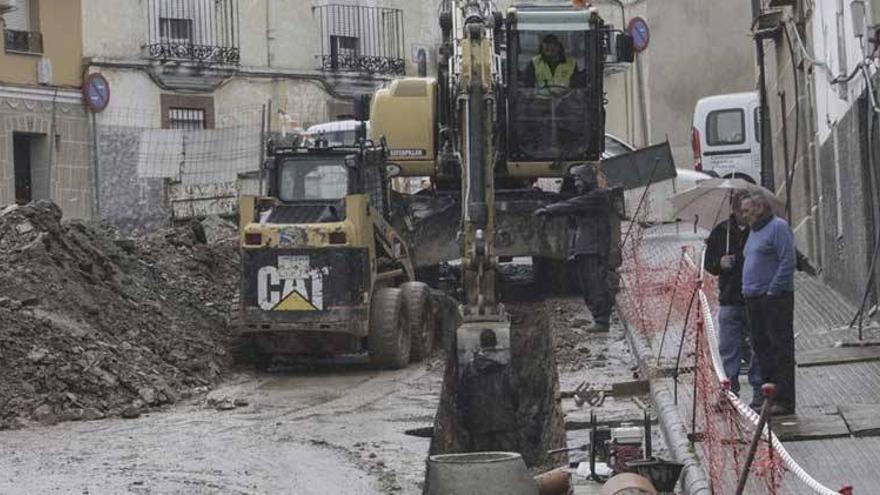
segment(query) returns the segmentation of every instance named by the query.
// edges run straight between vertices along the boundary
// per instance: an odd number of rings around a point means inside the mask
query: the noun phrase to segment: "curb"
[[[687,437],[687,427],[673,399],[672,394],[663,379],[649,378],[651,396],[658,413],[658,418],[663,436],[673,456],[673,460],[684,465],[680,481],[680,485],[685,495],[713,495],[708,477],[695,453],[691,450],[690,443]],[[637,359],[639,368],[643,376],[650,377],[648,359],[652,355],[649,344],[644,337],[633,330],[621,315],[620,320],[624,327],[627,339],[633,352]],[[621,307],[618,300],[617,307]]]

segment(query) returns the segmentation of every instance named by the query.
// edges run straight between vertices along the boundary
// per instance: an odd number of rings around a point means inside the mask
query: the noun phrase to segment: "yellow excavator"
[[[590,163],[599,167],[605,141],[604,75],[610,64],[625,65],[633,60],[632,38],[606,24],[594,8],[516,5],[501,13],[487,0],[444,0],[441,5],[439,18],[443,36],[437,79],[407,78],[394,81],[372,97],[370,138],[387,143],[389,176],[430,176],[433,189],[414,195],[393,195],[392,222],[407,241],[414,269],[423,270],[442,262],[461,259],[462,323],[455,334],[455,381],[472,381],[474,366],[490,371],[500,380],[509,375],[511,364],[511,323],[495,287],[499,261],[516,256],[531,256],[535,261],[565,262],[569,241],[566,219],[547,221],[533,217],[533,210],[564,197],[573,167]],[[467,438],[498,435],[498,411],[482,410],[467,413],[486,416],[484,421],[471,419],[458,423],[475,425]],[[501,409],[517,397],[509,386],[485,386],[487,376],[479,378],[483,404],[497,403]],[[562,195],[533,188],[540,177],[563,177]],[[462,448],[482,450],[477,440]],[[616,191],[617,204],[622,205],[622,191]]]

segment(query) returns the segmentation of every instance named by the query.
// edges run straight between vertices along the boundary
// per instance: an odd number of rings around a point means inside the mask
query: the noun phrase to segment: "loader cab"
[[[277,206],[265,220],[270,223],[323,223],[344,221],[347,217],[347,199],[355,195],[367,195],[370,205],[380,212],[385,211],[385,191],[384,184],[385,164],[384,149],[368,143],[363,147],[344,147],[324,149],[283,148],[269,152],[274,156],[270,167],[269,184],[269,196],[276,198]]]
[[[535,164],[559,164],[567,162],[598,161],[604,148],[604,65],[610,54],[615,61],[632,61],[631,44],[627,55],[625,37],[607,27],[599,16],[588,10],[573,10],[569,8],[514,7],[508,12],[506,29],[507,47],[506,59],[508,87],[507,124],[508,156],[512,175],[533,174]]]

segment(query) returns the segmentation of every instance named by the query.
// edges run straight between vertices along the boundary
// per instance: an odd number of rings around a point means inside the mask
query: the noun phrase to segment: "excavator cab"
[[[506,17],[507,113],[508,172],[513,176],[564,175],[567,171],[567,164],[586,161],[599,161],[604,147],[604,66],[609,57],[631,59],[631,42],[627,54],[626,38],[608,27],[594,11],[542,6],[512,8]]]

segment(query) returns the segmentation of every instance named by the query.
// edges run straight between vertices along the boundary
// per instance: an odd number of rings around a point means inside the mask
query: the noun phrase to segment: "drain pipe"
[[[672,393],[662,379],[649,379],[651,398],[656,408],[661,432],[672,455],[674,461],[684,465],[681,476],[680,485],[684,494],[691,495],[712,495],[711,484],[696,454],[691,448],[690,442],[687,436],[687,427],[678,408],[674,402]],[[642,376],[649,377],[651,352],[647,341],[621,317],[626,336],[638,364]],[[617,306],[623,307],[623,301],[618,299]],[[628,292],[625,283],[622,279],[623,290]]]
[[[781,15],[777,12],[763,12],[756,10],[752,25],[752,33],[756,48],[756,55],[759,72],[759,84],[761,116],[760,120],[761,130],[761,185],[775,193],[775,182],[773,156],[771,124],[766,81],[766,71],[764,41],[768,39],[774,39],[782,34]]]
[[[772,136],[770,126],[769,106],[767,100],[767,93],[765,73],[766,71],[765,62],[764,39],[759,36],[755,36],[757,59],[759,70],[760,115],[761,135],[761,182],[764,187],[775,193],[775,184],[773,166]]]

